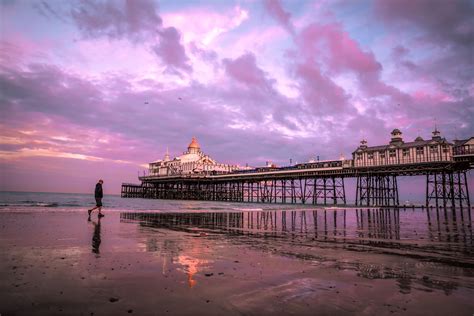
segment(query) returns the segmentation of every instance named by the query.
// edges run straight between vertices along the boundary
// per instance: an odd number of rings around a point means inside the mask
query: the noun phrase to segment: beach
[[[335,209],[277,211],[273,210],[171,212],[154,212],[123,210],[110,210],[100,222],[95,213],[88,222],[86,210],[78,208],[35,211],[24,209],[0,212],[0,250],[3,255],[0,265],[1,315],[118,315],[125,314],[148,315],[281,315],[374,315],[402,314],[407,315],[471,315],[474,310],[474,268],[472,228],[469,211],[454,214],[431,211],[431,215],[417,211]],[[428,219],[425,226],[419,222]]]

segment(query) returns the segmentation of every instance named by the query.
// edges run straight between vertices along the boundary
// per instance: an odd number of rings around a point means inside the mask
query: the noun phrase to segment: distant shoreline
[[[93,195],[93,192],[84,193],[72,192],[51,192],[33,191],[12,191],[0,190],[0,193],[24,193],[43,194],[72,194],[89,195]],[[120,196],[120,193],[112,194],[108,193],[104,193],[105,196]]]

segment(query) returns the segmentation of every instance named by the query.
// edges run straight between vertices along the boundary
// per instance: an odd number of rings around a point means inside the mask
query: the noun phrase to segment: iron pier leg
[[[446,202],[447,198],[446,189],[446,174],[444,171],[442,174],[442,185],[443,189],[442,193],[443,201],[443,207],[446,208]]]
[[[360,176],[357,176],[356,181],[356,196],[355,205],[358,206],[359,204],[359,197],[360,181]]]
[[[346,205],[346,201],[345,188],[345,182],[343,176],[341,179],[342,186],[343,198],[343,204]]]
[[[470,207],[471,207],[470,204],[470,199],[469,195],[468,184],[467,180],[466,171],[463,172],[464,176],[464,184],[466,191],[466,196],[467,204],[469,212],[469,215],[471,210]]]
[[[449,173],[450,191],[451,205],[454,213],[452,214],[455,214],[455,198],[454,187],[455,189],[454,182],[454,173],[452,172]]]
[[[428,210],[429,204],[429,197],[428,193],[429,189],[429,187],[428,189],[430,181],[429,179],[430,175],[428,173],[426,176],[426,207]]]

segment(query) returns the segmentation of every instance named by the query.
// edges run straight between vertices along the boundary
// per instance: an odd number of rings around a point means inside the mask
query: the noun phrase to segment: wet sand
[[[235,315],[375,315],[447,315],[472,315],[474,311],[474,270],[472,222],[468,213],[429,213],[418,211],[391,211],[319,210],[321,211],[265,212],[162,214],[110,212],[99,223],[96,214],[89,223],[85,212],[68,211],[46,212],[0,212],[0,278],[0,315],[7,315]]]

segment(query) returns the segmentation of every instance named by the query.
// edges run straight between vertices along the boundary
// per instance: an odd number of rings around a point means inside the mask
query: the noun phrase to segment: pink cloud
[[[334,83],[329,77],[323,75],[320,70],[312,62],[308,62],[297,65],[295,72],[296,76],[301,80],[300,90],[303,98],[308,105],[313,108],[318,115],[331,115],[334,113],[338,113],[346,115],[350,113],[351,108],[347,102],[348,98],[343,88]]]
[[[192,67],[188,63],[188,58],[186,55],[184,47],[181,44],[181,36],[179,32],[176,28],[172,27],[168,27],[163,29],[160,33],[160,41],[157,45],[153,47],[153,50],[157,56],[161,57],[165,64],[169,66],[171,70],[176,69],[180,69],[188,72],[192,71]]]
[[[265,0],[264,3],[265,8],[271,16],[277,20],[290,34],[294,35],[295,33],[294,27],[291,21],[291,14],[283,9],[282,5],[280,1],[281,0]]]
[[[215,51],[206,49],[199,46],[194,42],[191,42],[189,45],[191,53],[206,61],[215,64],[218,57],[217,53]]]
[[[340,24],[333,23],[324,25],[313,23],[304,28],[299,35],[297,41],[300,54],[305,61],[305,67],[316,69],[325,76],[317,76],[311,79],[323,86],[327,86],[327,88],[322,90],[322,95],[319,99],[318,103],[331,101],[331,106],[327,105],[326,108],[350,109],[351,107],[343,104],[347,102],[347,97],[342,97],[343,88],[334,86],[331,78],[335,76],[348,73],[356,76],[359,88],[362,93],[356,93],[369,98],[376,97],[389,97],[392,103],[410,103],[410,97],[403,93],[398,89],[386,83],[381,80],[382,66],[376,59],[373,53],[362,50],[358,42],[351,38],[347,32],[345,32]],[[313,93],[309,91],[309,96]],[[323,94],[327,92],[327,97]]]
[[[362,51],[358,43],[354,40],[343,30],[339,24],[332,24],[322,25],[314,23],[304,28],[299,37],[299,44],[303,53],[306,58],[325,58],[328,63],[328,71],[332,72],[351,71],[355,72],[360,75],[367,73],[375,73],[380,72],[382,68],[381,64],[376,61],[372,53]]]
[[[244,54],[246,52],[251,51],[255,54],[267,56],[271,57],[275,57],[275,50],[274,45],[283,43],[288,38],[285,31],[281,27],[273,26],[248,31],[248,32],[242,34],[238,34],[232,38],[231,46],[227,46],[224,41],[218,41],[218,43],[221,47],[215,49],[226,56],[232,56]]]
[[[233,60],[228,59],[224,59],[223,62],[227,74],[232,78],[244,84],[249,87],[265,88],[269,88],[270,84],[266,78],[264,72],[257,66],[256,61],[255,55],[251,53],[247,53]]]
[[[234,8],[219,11],[208,8],[189,8],[169,13],[163,14],[164,25],[172,25],[181,30],[183,34],[183,39],[185,43],[189,43],[194,42],[200,45],[216,49],[214,41],[221,36],[227,33],[232,32],[244,23],[249,17],[248,11],[238,6],[232,7]]]
[[[13,65],[20,65],[27,59],[47,60],[51,56],[51,52],[55,47],[51,40],[34,40],[25,36],[24,34],[15,32],[9,32],[0,36],[0,66]]]

